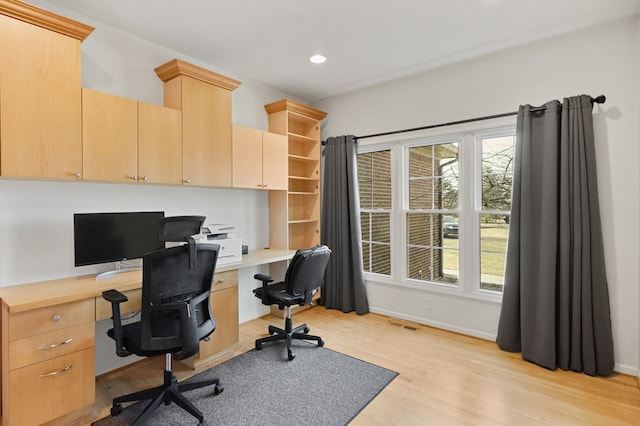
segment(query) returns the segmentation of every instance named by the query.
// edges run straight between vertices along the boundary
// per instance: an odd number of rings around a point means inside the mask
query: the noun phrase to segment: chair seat
[[[292,295],[286,292],[285,283],[281,281],[280,283],[269,285],[267,288],[267,295],[272,304],[277,304],[285,306],[302,305],[305,300],[305,294],[297,295]],[[254,295],[258,298],[263,299],[263,287],[260,287],[253,290]]]
[[[178,345],[172,348],[168,348],[166,347],[160,350],[153,350],[143,349],[141,345],[141,322],[134,322],[136,323],[127,324],[122,326],[123,338],[123,345],[128,352],[140,356],[150,356],[163,355],[167,353],[175,353],[181,351],[182,347]],[[162,329],[167,332],[165,334],[169,336],[176,335],[178,327],[176,321],[174,320],[167,319],[167,321],[163,321]],[[114,329],[109,329],[106,334],[114,340]],[[153,333],[156,337],[159,335]]]

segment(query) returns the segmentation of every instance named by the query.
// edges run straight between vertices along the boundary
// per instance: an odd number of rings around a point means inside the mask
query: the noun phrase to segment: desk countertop
[[[113,289],[124,291],[140,288],[142,280],[142,271],[138,269],[106,276],[96,280],[96,275],[86,275],[25,284],[0,288],[0,296],[4,308],[11,313],[15,313],[59,304],[100,297],[103,291]],[[215,272],[222,272],[276,262],[290,260],[293,256],[296,250],[280,249],[259,249],[251,251],[242,257],[242,262],[217,266]]]

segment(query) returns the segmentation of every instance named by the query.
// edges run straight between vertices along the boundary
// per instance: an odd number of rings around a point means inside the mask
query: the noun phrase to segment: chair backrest
[[[206,218],[205,216],[169,216],[160,220],[159,233],[159,237],[160,241],[171,242],[186,242],[190,236],[200,233],[203,224]]]
[[[217,325],[210,308],[210,291],[219,249],[217,244],[197,244],[190,242],[189,244],[163,249],[145,254],[143,258],[143,274],[141,320],[141,347],[146,350],[165,350],[181,348],[178,352],[173,351],[175,359],[182,359],[197,353],[199,341],[212,333]]]
[[[312,248],[298,250],[295,254],[287,270],[285,277],[285,286],[286,292],[292,295],[305,295],[305,305],[311,303],[311,298],[322,284],[324,280],[324,276],[331,251],[326,245],[319,245]]]

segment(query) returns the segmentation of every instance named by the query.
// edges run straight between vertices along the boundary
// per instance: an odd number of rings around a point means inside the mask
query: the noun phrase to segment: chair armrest
[[[102,292],[102,297],[106,300],[111,303],[114,338],[116,346],[116,354],[121,357],[129,356],[132,353],[126,350],[123,344],[123,334],[121,317],[120,306],[121,303],[128,301],[127,296],[120,292],[114,289],[113,289]]]
[[[114,303],[118,304],[121,303],[128,301],[128,297],[119,291],[114,289],[110,289],[112,290],[107,290],[102,293],[102,297],[113,304]]]
[[[269,305],[271,304],[268,296],[268,284],[274,281],[274,278],[271,276],[263,274],[255,274],[254,277],[256,279],[262,281],[262,288],[261,301],[263,305]]]
[[[256,274],[255,273],[254,278],[263,282],[269,283],[274,281],[274,278],[271,276],[263,274]]]

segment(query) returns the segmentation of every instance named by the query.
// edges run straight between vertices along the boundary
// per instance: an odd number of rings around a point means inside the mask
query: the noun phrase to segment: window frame
[[[461,263],[462,259],[461,240],[461,234],[459,229],[458,244],[458,279],[456,284],[450,284],[442,282],[415,279],[409,277],[408,252],[409,245],[407,231],[408,222],[407,219],[409,214],[446,214],[448,213],[457,215],[459,219],[459,227],[463,227],[460,223],[461,205],[461,198],[459,193],[457,210],[431,209],[410,209],[409,191],[410,175],[409,158],[411,148],[458,143],[459,164],[462,164],[464,156],[462,151],[463,135],[459,134],[450,134],[428,138],[422,138],[402,143],[402,173],[403,177],[401,193],[402,197],[400,213],[403,233],[401,235],[403,258],[403,267],[400,274],[402,280],[417,286],[427,285],[429,286],[433,285],[457,291],[463,281]],[[459,187],[463,179],[463,168],[458,166],[458,175]]]
[[[389,280],[393,278],[394,266],[394,260],[395,256],[394,251],[394,240],[393,235],[394,229],[394,217],[393,213],[395,206],[394,186],[395,182],[393,170],[393,144],[388,143],[386,144],[361,147],[359,144],[356,155],[374,152],[389,150],[390,154],[391,182],[391,210],[379,209],[364,209],[360,205],[360,213],[368,213],[372,214],[379,213],[388,213],[390,217],[389,219],[390,225],[390,265],[391,273],[390,275],[382,274],[365,270],[364,273],[366,277],[374,277],[379,280]],[[370,248],[369,255],[371,256],[372,251]],[[371,229],[369,231],[370,235],[372,234]],[[362,243],[364,246],[364,239]]]
[[[477,136],[484,138],[511,135],[515,136],[516,128],[516,117],[503,117],[503,118],[467,123],[453,127],[447,127],[414,131],[410,137],[406,134],[386,135],[358,141],[358,154],[368,152],[391,149],[392,207],[390,224],[391,240],[391,276],[365,272],[365,281],[383,284],[400,288],[407,288],[494,303],[501,303],[502,292],[480,289],[480,228],[473,223],[477,219],[479,224],[479,214],[486,213],[478,210],[477,206],[481,205],[482,171],[481,143],[474,143]],[[405,152],[407,146],[421,146],[427,141],[433,143],[450,141],[456,137],[462,138],[459,147],[459,179],[461,188],[458,201],[459,205],[459,277],[457,286],[411,279],[407,279],[406,232],[406,216],[404,208],[408,182],[408,156]]]

